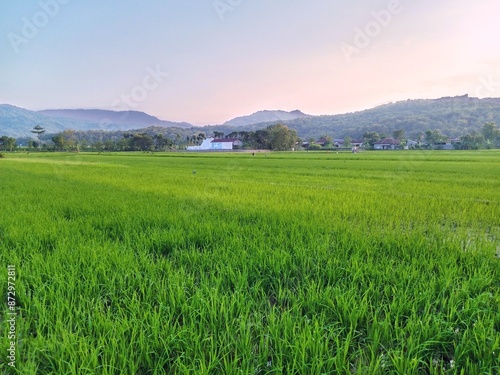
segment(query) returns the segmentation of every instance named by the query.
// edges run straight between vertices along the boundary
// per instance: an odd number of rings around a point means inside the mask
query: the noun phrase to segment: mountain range
[[[394,130],[403,129],[409,137],[430,130],[438,130],[449,136],[458,136],[480,130],[486,122],[494,122],[500,125],[500,98],[489,98],[479,99],[465,95],[435,99],[408,100],[387,104],[363,111],[337,115],[326,115],[318,116],[308,115],[298,110],[293,111],[269,110],[259,111],[251,115],[237,117],[220,125],[196,127],[186,122],[174,122],[161,120],[146,113],[135,111],[112,111],[92,109],[68,109],[33,111],[9,105],[0,105],[0,136],[5,135],[17,138],[31,136],[30,131],[37,125],[44,126],[47,134],[59,132],[66,129],[80,130],[123,131],[148,128],[176,128],[181,135],[199,132],[221,131],[227,134],[236,131],[247,131],[256,130],[280,122],[297,131],[298,135],[303,138],[316,137],[328,135],[338,138],[349,136],[360,137],[365,131],[376,131],[382,134],[391,134]]]
[[[10,105],[0,105],[0,135],[6,135],[12,137],[25,137],[31,135],[30,131],[37,125],[41,125],[46,131],[46,133],[56,133],[66,129],[81,130],[104,130],[108,131],[136,129],[151,126],[167,127],[190,128],[194,125],[184,122],[174,122],[161,120],[156,117],[137,111],[115,111],[92,109],[66,109],[52,110],[32,111]]]
[[[464,96],[446,97],[435,99],[422,99],[401,101],[378,106],[374,108],[356,112],[336,115],[311,116],[307,115],[288,120],[281,121],[290,128],[296,130],[299,136],[304,139],[320,137],[326,135],[336,138],[354,137],[359,139],[366,132],[377,132],[382,135],[390,136],[394,130],[404,130],[407,137],[415,138],[429,130],[438,130],[446,136],[457,137],[470,133],[481,131],[485,123],[493,122],[500,126],[500,98],[486,98],[480,99],[462,95]],[[271,121],[251,124],[245,126],[245,130],[252,131],[264,128],[275,123]],[[222,125],[213,127],[214,130],[221,131],[227,134],[235,130],[234,127]]]

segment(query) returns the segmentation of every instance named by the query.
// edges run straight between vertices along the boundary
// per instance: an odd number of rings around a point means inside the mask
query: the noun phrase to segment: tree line
[[[42,126],[38,125],[32,131],[36,136],[38,140],[30,139],[27,143],[27,150],[41,149],[57,151],[78,151],[82,150],[103,152],[104,151],[166,151],[181,150],[190,145],[199,145],[209,136],[216,138],[235,138],[241,140],[245,149],[266,149],[280,151],[290,150],[298,145],[302,145],[302,140],[297,136],[297,132],[280,123],[253,131],[233,131],[227,134],[222,131],[214,130],[212,134],[197,131],[183,137],[183,133],[175,129],[158,127],[152,127],[136,131],[84,131],[66,130],[56,134],[46,134]],[[362,139],[366,148],[372,148],[375,143],[385,138],[393,138],[400,141],[402,147],[410,143],[412,148],[424,148],[429,149],[440,148],[442,144],[449,141],[449,137],[445,135],[438,129],[413,134],[412,140],[407,138],[405,129],[396,129],[389,134],[372,130],[364,132]],[[457,138],[453,144],[456,149],[477,149],[500,148],[500,130],[493,122],[487,122],[480,131],[473,131]],[[0,151],[14,151],[18,146],[16,139],[6,136],[0,136]],[[314,138],[309,139],[309,149],[327,149],[335,147],[332,136],[323,135],[324,145],[320,147],[314,144]],[[345,136],[344,147],[350,144],[351,138]]]
[[[243,148],[254,149],[267,149],[279,151],[292,150],[299,140],[295,131],[282,124],[276,124],[256,131],[234,131],[228,134],[220,131],[213,131],[213,135],[202,132],[194,132],[183,137],[180,128],[173,132],[172,128],[152,127],[136,131],[83,131],[67,130],[54,134],[47,134],[42,126],[38,125],[31,131],[37,136],[37,140],[31,139],[25,139],[28,150],[41,149],[55,151],[96,151],[100,152],[109,151],[168,151],[181,150],[190,145],[199,145],[209,136],[216,138],[236,138],[242,141]],[[15,150],[17,146],[16,139],[3,136],[0,140],[0,149],[11,151]]]
[[[456,149],[483,149],[500,148],[500,131],[494,123],[488,121],[480,131],[474,131],[453,139],[453,144]],[[439,129],[436,129],[414,134],[414,138],[412,143],[413,147],[429,149],[440,148],[443,144],[450,141],[450,137],[442,133]],[[408,144],[409,140],[404,129],[399,129],[392,132],[392,134],[380,133],[373,131],[368,131],[363,134],[363,139],[364,143],[367,148],[373,148],[374,144],[382,139],[391,137],[401,142],[402,146]]]

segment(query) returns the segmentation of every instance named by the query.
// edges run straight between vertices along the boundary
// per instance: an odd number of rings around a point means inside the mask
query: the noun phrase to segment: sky
[[[500,97],[500,29],[497,18],[500,13],[500,2],[492,0],[255,0],[37,0],[17,0],[0,2],[0,104],[9,104],[33,110],[68,108],[88,108],[143,111],[165,120],[189,122],[196,125],[219,124],[236,117],[267,109],[298,110],[314,115],[345,113],[369,108],[394,101],[468,94],[475,97]]]

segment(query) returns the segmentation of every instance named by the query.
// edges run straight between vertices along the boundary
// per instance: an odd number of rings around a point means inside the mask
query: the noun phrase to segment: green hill
[[[416,137],[425,131],[438,129],[447,136],[456,137],[475,131],[479,131],[486,122],[494,122],[500,125],[500,98],[489,98],[481,99],[463,96],[426,100],[408,100],[379,106],[372,109],[357,112],[338,115],[312,116],[282,121],[291,128],[296,129],[300,137],[319,137],[326,134],[336,138],[351,137],[361,137],[365,131],[376,131],[381,134],[391,134],[393,130],[404,129],[408,137]],[[246,126],[244,130],[254,130],[264,128],[273,122],[266,122]],[[243,130],[240,128],[217,126],[217,130],[229,132],[236,130]]]

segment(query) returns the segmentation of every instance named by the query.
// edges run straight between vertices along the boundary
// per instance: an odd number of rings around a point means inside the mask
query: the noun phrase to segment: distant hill
[[[0,105],[0,135],[6,135],[12,137],[23,137],[31,134],[30,131],[35,126],[40,124],[45,127],[48,131],[57,132],[64,130],[64,125],[56,120],[47,117],[39,113],[10,105]]]
[[[481,99],[465,96],[447,97],[436,99],[408,100],[379,106],[372,109],[351,113],[336,115],[310,116],[280,121],[296,131],[301,138],[316,137],[327,135],[337,138],[352,137],[361,137],[365,131],[376,131],[381,134],[391,135],[394,130],[404,129],[408,137],[415,137],[425,131],[438,129],[444,134],[452,137],[459,136],[476,131],[480,131],[484,124],[488,122],[494,122],[500,126],[500,98],[487,98]],[[275,123],[275,121],[268,121],[245,126],[245,129],[239,129],[235,127],[217,126],[216,130],[228,133],[235,130],[257,130]]]
[[[246,126],[258,123],[267,122],[286,121],[293,120],[299,118],[308,117],[309,115],[305,114],[298,110],[295,110],[290,112],[279,110],[264,110],[256,112],[250,115],[245,116],[237,117],[224,123],[223,126],[240,127]]]
[[[10,105],[0,105],[0,135],[5,135],[18,138],[31,135],[30,131],[34,126],[39,125],[45,128],[47,133],[56,133],[66,129],[81,130],[105,130],[109,131],[137,129],[152,126],[187,128],[194,126],[187,123],[179,123],[161,120],[155,117],[142,112],[132,111],[84,110],[83,109],[71,110],[64,109],[58,110],[32,111]]]
[[[49,110],[37,111],[46,116],[56,119],[71,119],[93,124],[98,124],[102,126],[106,126],[111,125],[115,127],[119,127],[126,126],[133,127],[146,125],[150,126],[179,127],[192,127],[193,125],[185,122],[181,123],[160,120],[156,117],[150,115],[143,112],[135,111],[117,111],[90,109],[65,109],[61,110]]]

